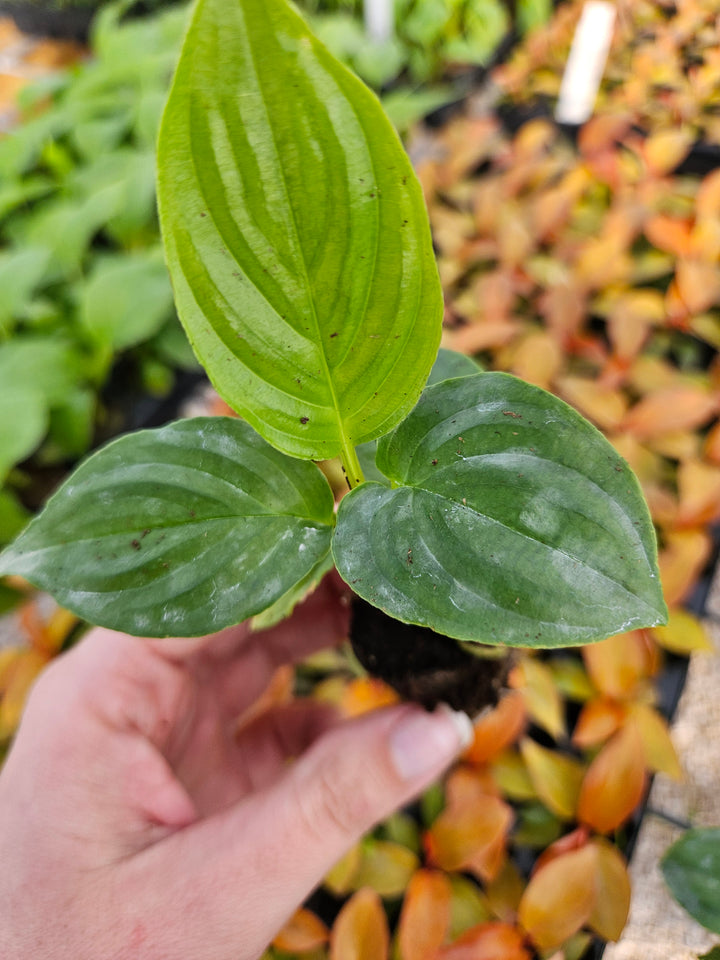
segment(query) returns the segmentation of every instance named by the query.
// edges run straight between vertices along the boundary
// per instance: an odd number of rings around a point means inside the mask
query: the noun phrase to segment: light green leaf
[[[334,566],[331,552],[329,551],[308,574],[285,594],[269,607],[252,618],[252,630],[259,630],[268,629],[290,616],[297,605],[303,601],[315,588],[321,580]]]
[[[0,250],[0,289],[2,293],[0,301],[0,334],[7,333],[12,329],[17,313],[23,310],[45,272],[50,252],[43,246],[30,246],[15,250]]]
[[[20,502],[10,488],[0,489],[0,545],[4,545],[14,539],[31,518],[31,514]]]
[[[0,386],[9,392],[26,389],[30,385],[42,395],[49,406],[61,405],[81,379],[83,372],[83,362],[78,352],[68,342],[50,337],[16,337],[0,346]]]
[[[200,0],[189,31],[162,124],[159,149],[159,195],[162,227],[179,312],[195,350],[221,395],[276,447],[295,456],[326,460],[390,430],[409,412],[419,395],[435,358],[440,334],[442,299],[421,190],[399,140],[373,94],[327,52],[285,0]]]
[[[150,250],[140,253],[119,255],[101,260],[85,285],[80,301],[80,315],[83,323],[95,336],[111,345],[114,350],[123,350],[149,339],[161,329],[173,312],[172,290],[166,268],[159,253]]]
[[[43,439],[48,426],[48,410],[42,394],[29,386],[8,389],[0,379],[0,446],[0,484],[4,479],[11,467],[25,459],[33,452]]]
[[[474,374],[480,371],[481,367],[475,360],[468,356],[455,351],[444,348],[440,348],[426,384],[429,386],[447,379]],[[358,447],[356,451],[363,474],[365,480],[388,484],[388,480],[381,472],[376,465],[377,441],[373,440]]]
[[[341,501],[333,549],[339,572],[360,596],[402,621],[420,624],[457,638],[495,644],[546,647],[584,643],[630,629],[660,623],[667,617],[659,580],[653,528],[637,482],[630,469],[598,431],[562,401],[507,374],[483,373],[443,382],[427,389],[411,415],[378,445],[377,466],[392,481],[394,490],[372,482],[359,486]]]
[[[691,829],[670,847],[661,861],[661,866],[665,881],[676,899],[694,919],[713,932],[720,933],[720,827]]]
[[[122,437],[96,453],[77,469],[15,543],[0,554],[0,574],[16,573],[52,593],[61,604],[92,623],[147,636],[193,636],[213,632],[266,609],[311,572],[328,552],[333,520],[333,498],[327,482],[315,465],[287,458],[265,443],[248,425],[232,418],[197,418]]]

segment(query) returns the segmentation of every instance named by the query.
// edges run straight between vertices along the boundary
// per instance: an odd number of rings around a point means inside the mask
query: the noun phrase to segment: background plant
[[[93,58],[38,85],[23,94],[21,126],[0,142],[0,280],[4,293],[0,310],[0,483],[0,542],[8,542],[29,517],[25,505],[37,506],[44,489],[33,489],[37,472],[75,461],[96,439],[119,428],[109,413],[104,388],[122,362],[121,389],[134,380],[137,388],[161,394],[170,388],[174,369],[195,365],[176,318],[160,245],[155,204],[155,142],[159,120],[186,19],[185,7],[146,20],[118,23],[120,8],[108,9],[97,22]],[[33,454],[32,473],[17,466]]]

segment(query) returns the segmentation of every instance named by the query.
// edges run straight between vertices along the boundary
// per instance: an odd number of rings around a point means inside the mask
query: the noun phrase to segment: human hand
[[[245,624],[201,640],[148,641],[98,629],[49,667],[35,685],[0,779],[0,953],[5,960],[254,960],[326,872],[363,833],[434,780],[457,754],[470,727],[465,717],[438,710],[433,716],[407,703],[339,724],[321,704],[299,701],[272,709],[238,730],[237,720],[265,689],[276,666],[338,641],[347,631],[347,612],[330,577],[290,618],[270,631],[252,633]]]

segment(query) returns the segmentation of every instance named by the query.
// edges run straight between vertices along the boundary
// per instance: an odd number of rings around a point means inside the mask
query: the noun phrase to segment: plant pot
[[[412,700],[431,710],[442,702],[473,717],[486,708],[496,706],[512,663],[512,655],[503,649],[461,644],[428,628],[400,622],[358,597],[353,597],[350,638],[353,650],[361,664],[373,675],[385,681],[405,699]]]

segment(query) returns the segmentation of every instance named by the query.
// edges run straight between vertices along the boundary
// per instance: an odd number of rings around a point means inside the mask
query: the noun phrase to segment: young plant
[[[179,313],[197,356],[224,400],[244,418],[198,418],[122,437],[87,459],[49,501],[45,509],[0,557],[0,574],[21,574],[90,622],[142,635],[198,636],[264,612],[265,621],[283,614],[333,563],[356,594],[396,618],[465,641],[540,648],[585,643],[636,627],[659,624],[665,617],[652,524],[633,472],[598,431],[558,398],[503,373],[469,373],[468,360],[441,357],[431,385],[424,389],[438,352],[443,303],[422,195],[409,161],[374,95],[328,53],[285,0],[200,0],[188,32],[163,121],[159,149],[160,220]],[[335,514],[332,490],[315,462],[340,456],[350,489]],[[365,480],[361,464],[378,441],[372,480]]]

